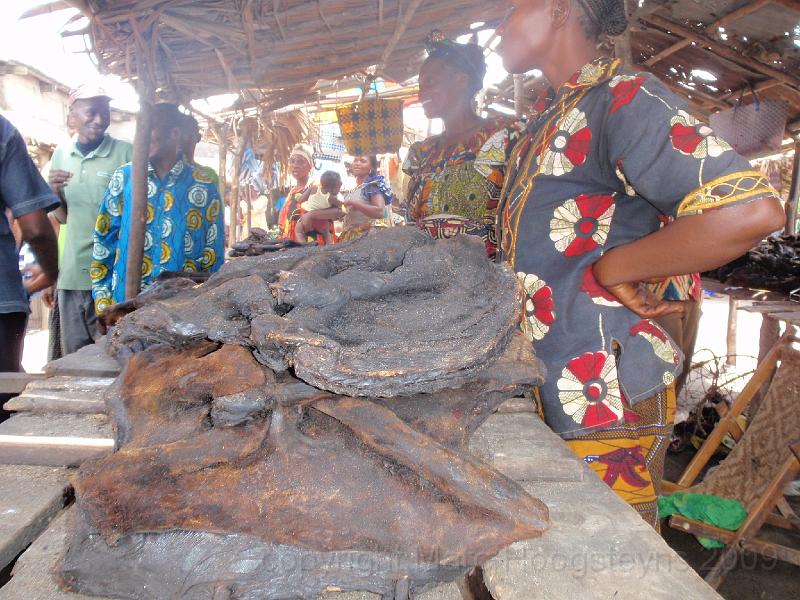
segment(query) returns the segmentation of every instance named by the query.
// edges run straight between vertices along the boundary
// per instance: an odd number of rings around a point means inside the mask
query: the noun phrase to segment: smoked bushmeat
[[[233,261],[202,286],[173,286],[173,293],[155,294],[118,322],[112,346],[127,363],[106,400],[116,425],[117,452],[84,464],[74,479],[78,515],[60,573],[62,585],[80,593],[123,598],[314,598],[329,589],[372,591],[390,598],[404,598],[434,583],[453,580],[515,541],[540,536],[549,522],[546,506],[466,450],[470,435],[500,403],[541,383],[541,369],[528,342],[515,327],[520,311],[514,274],[486,261],[483,245],[466,237],[436,242],[410,228],[398,228],[327,249],[300,249]],[[430,363],[414,359],[415,343]]]

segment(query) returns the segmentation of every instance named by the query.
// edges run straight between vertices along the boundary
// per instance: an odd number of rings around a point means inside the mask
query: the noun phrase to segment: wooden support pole
[[[131,222],[128,240],[125,285],[125,299],[129,300],[135,297],[141,290],[142,273],[147,210],[148,166],[151,131],[151,88],[144,68],[140,68],[137,88],[139,97],[140,107],[137,119],[133,146],[132,167],[132,197]],[[142,55],[137,51],[137,61]]]
[[[246,191],[246,195],[247,217],[246,221],[247,225],[247,234],[249,237],[252,227],[252,186],[248,185]]]
[[[224,205],[227,185],[227,141],[228,127],[227,123],[220,124],[209,120],[209,125],[212,129],[217,140],[218,150],[218,166],[219,188],[219,193]],[[229,229],[226,239],[226,248],[233,242],[230,235],[231,230]]]
[[[748,69],[778,80],[795,88],[800,88],[800,79],[787,73],[768,66],[756,60],[747,57],[742,54],[688,28],[668,20],[658,15],[648,15],[642,18],[647,22],[671,32],[675,35],[687,39],[691,42],[695,42],[700,49],[708,49],[718,56],[740,65]]]
[[[732,296],[729,296],[729,304],[727,322],[726,345],[726,366],[735,368],[737,360],[737,335],[738,313],[738,300]]]
[[[237,142],[237,148],[235,153],[231,186],[230,223],[230,243],[238,242],[239,228],[238,226],[239,214],[240,177],[241,173],[241,163],[246,143],[246,135],[243,129],[239,134]]]
[[[798,198],[800,195],[800,135],[798,135],[795,142],[795,150],[794,154],[792,179],[789,196],[785,207],[787,218],[784,233],[788,234],[792,234],[796,233],[796,224],[798,216]]]
[[[711,33],[717,29],[757,11],[764,6],[773,0],[755,0],[749,3],[713,22],[704,28],[706,32]],[[645,61],[645,66],[652,66],[661,60],[677,52],[691,44],[691,40],[687,38],[676,42],[670,46]]]

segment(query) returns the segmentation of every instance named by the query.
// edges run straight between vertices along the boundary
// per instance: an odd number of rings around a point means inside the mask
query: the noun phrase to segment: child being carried
[[[305,244],[309,235],[319,234],[323,239],[326,245],[331,243],[331,226],[333,219],[325,219],[315,218],[314,212],[330,208],[341,208],[342,203],[338,196],[342,186],[341,176],[336,171],[326,171],[321,175],[319,191],[312,187],[303,194],[300,199],[300,207],[304,213],[295,225],[294,236],[296,242]]]

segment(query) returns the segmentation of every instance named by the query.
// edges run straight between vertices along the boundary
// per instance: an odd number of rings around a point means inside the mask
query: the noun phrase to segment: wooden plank
[[[99,457],[112,451],[114,446],[114,439],[108,439],[26,436],[0,435],[0,464],[19,465],[41,465],[74,467],[78,466],[86,460]]]
[[[105,402],[99,398],[91,398],[68,396],[60,394],[35,394],[27,393],[15,397],[5,403],[3,407],[6,411],[15,412],[35,412],[58,413],[91,414],[106,413]]]
[[[473,435],[470,442],[470,450],[476,455],[489,463],[502,473],[518,481],[581,481],[586,471],[577,457],[568,449],[560,438],[554,435],[538,416],[530,412],[524,413],[492,414]]]
[[[67,375],[85,377],[116,377],[121,371],[120,364],[104,352],[105,344],[103,340],[97,343],[88,345],[73,353],[51,362],[45,366],[44,371],[48,376]]]
[[[29,383],[36,380],[43,379],[46,375],[43,373],[28,373],[4,372],[0,374],[0,393],[7,394],[17,394],[23,391]]]
[[[790,324],[796,325],[800,325],[800,312],[779,312],[777,313],[771,313],[770,317],[774,319],[783,321]]]
[[[11,563],[47,526],[53,517],[65,504],[68,490],[67,473],[66,469],[44,467],[0,465],[0,544],[0,570]]]
[[[5,410],[15,412],[29,411],[33,412],[74,413],[81,413],[90,414],[106,412],[104,394],[115,379],[104,377],[100,378],[65,376],[57,376],[31,382],[21,394],[8,401],[4,406]]]
[[[573,600],[579,598],[627,600],[631,599],[670,600],[681,598],[696,600],[721,600],[720,596],[676,553],[663,540],[660,535],[593,473],[583,466],[587,474],[582,482],[534,482],[522,483],[526,491],[542,500],[549,507],[550,527],[541,538],[517,542],[505,548],[483,565],[487,587],[495,600],[529,600],[534,597],[552,600]]]
[[[101,415],[89,415],[20,413],[0,424],[0,464],[18,464],[64,466],[77,466],[84,460],[102,455],[113,450],[114,443],[108,418]]]
[[[701,283],[703,289],[716,293],[731,296],[738,300],[759,301],[783,301],[787,300],[786,294],[765,290],[761,290],[727,285],[715,280],[706,278],[702,278]]]
[[[104,600],[103,598],[86,596],[63,591],[58,586],[53,576],[56,571],[61,556],[65,549],[75,508],[73,506],[57,515],[48,528],[30,546],[15,563],[10,581],[0,589],[0,599],[5,600],[19,599],[32,600]]]
[[[739,310],[752,313],[761,313],[759,314],[778,312],[797,312],[800,316],[800,303],[788,301],[775,301],[773,302],[758,302],[748,306],[739,307]]]
[[[31,382],[23,392],[46,393],[52,393],[65,392],[69,394],[88,394],[93,396],[104,392],[114,381],[114,377],[91,377],[69,376],[55,376],[42,379],[37,379]]]

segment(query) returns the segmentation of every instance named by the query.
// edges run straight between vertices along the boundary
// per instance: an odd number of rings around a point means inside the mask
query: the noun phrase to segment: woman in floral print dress
[[[674,380],[682,358],[667,335],[650,319],[682,310],[680,302],[663,302],[648,294],[641,282],[715,267],[745,253],[765,235],[781,227],[784,217],[775,192],[764,177],[709,129],[686,112],[685,103],[651,75],[623,72],[619,62],[600,55],[597,49],[600,36],[622,34],[627,24],[622,0],[510,0],[510,13],[500,30],[505,68],[514,74],[540,68],[553,88],[548,105],[534,117],[517,140],[504,129],[486,143],[482,163],[500,168],[507,147],[506,177],[499,207],[499,256],[516,271],[527,293],[523,327],[547,368],[547,380],[540,390],[542,417],[588,465],[651,524],[657,525],[657,499],[674,409]],[[659,230],[659,217],[674,217],[675,221]]]
[[[495,227],[497,202],[502,185],[502,169],[492,169],[483,178],[474,167],[477,153],[491,135],[511,120],[505,119],[483,119],[474,112],[474,97],[482,87],[486,68],[482,48],[475,44],[459,44],[443,38],[436,30],[428,39],[429,56],[423,64],[419,74],[420,99],[428,118],[441,118],[445,124],[443,133],[412,145],[402,168],[409,177],[406,199],[410,215],[417,225],[436,238],[444,238],[461,233],[479,236],[485,241],[488,256],[493,257],[496,250]]]

